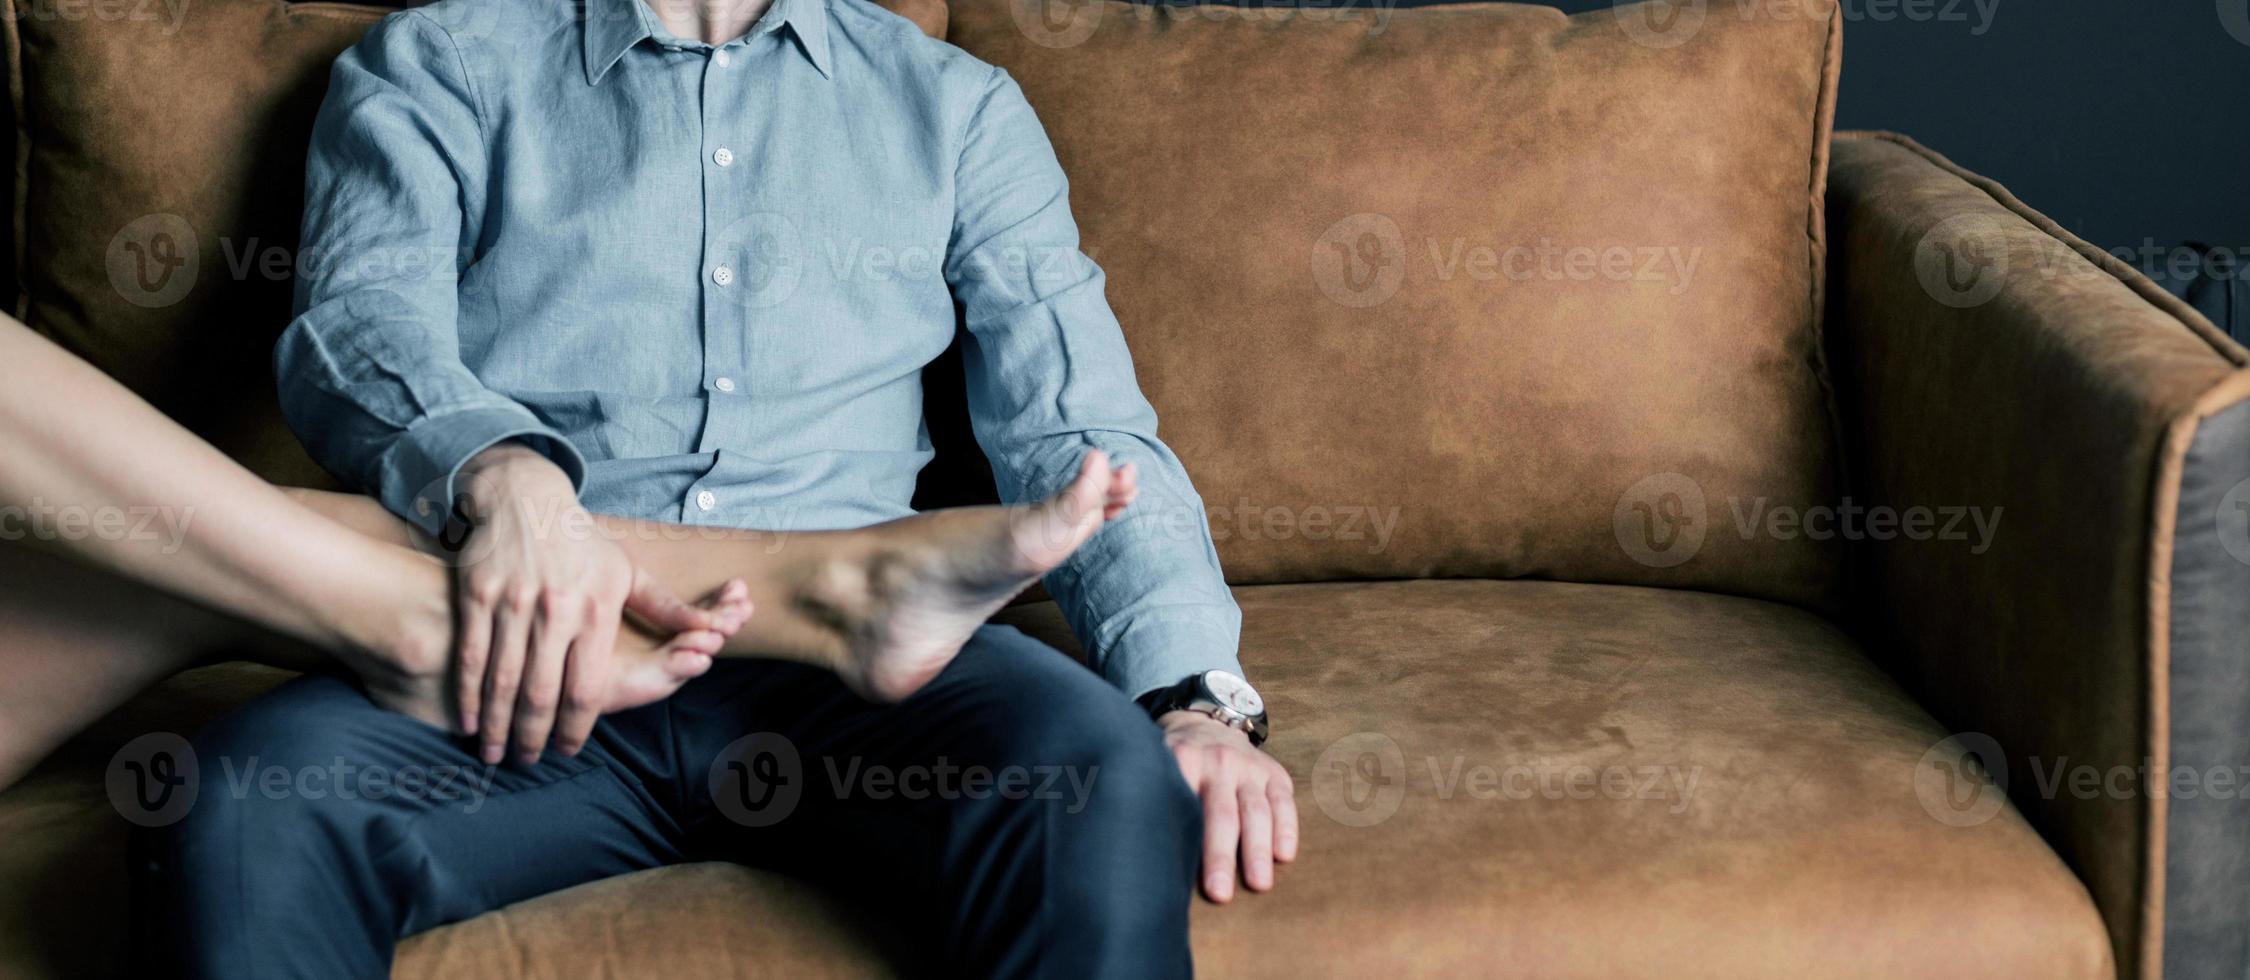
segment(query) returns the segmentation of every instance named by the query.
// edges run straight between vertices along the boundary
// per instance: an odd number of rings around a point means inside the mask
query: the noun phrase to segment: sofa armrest
[[[1935,534],[1860,540],[1853,547],[1854,614],[1872,649],[1946,725],[1996,742],[2010,796],[2088,885],[2109,929],[2122,976],[2245,977],[2250,955],[2250,788],[2240,787],[2250,749],[2250,509],[2250,381],[2250,354],[2127,265],[2070,235],[1999,187],[1898,136],[1839,133],[1830,166],[1828,323],[1824,348],[1836,392],[1849,492],[1864,507],[1980,508],[1996,521],[1987,543]],[[2088,793],[2081,767],[2099,776]]]

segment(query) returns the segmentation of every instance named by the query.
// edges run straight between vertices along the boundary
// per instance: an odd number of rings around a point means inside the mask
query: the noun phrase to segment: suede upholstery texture
[[[1297,778],[1306,837],[1275,893],[1194,911],[1197,969],[1206,976],[1448,976],[1798,978],[2099,978],[2112,976],[2109,944],[2084,886],[2012,808],[1960,827],[1931,816],[1945,785],[1928,783],[1923,755],[1946,732],[1827,618],[1776,603],[1680,590],[1526,581],[1453,580],[1241,587],[1247,667],[1271,693],[1271,710],[1289,720],[1268,745]],[[394,976],[419,978],[895,976],[904,969],[882,926],[818,891],[766,872],[702,863],[584,885],[420,935],[402,944]],[[73,855],[114,853],[123,834],[99,778],[107,753],[152,726],[174,731],[279,681],[278,672],[229,664],[183,675],[101,727],[0,802],[0,830],[38,843],[3,866],[12,907],[0,924],[1,974],[77,976],[115,971],[122,923],[83,909],[120,906],[123,867],[65,870]],[[1078,649],[1052,602],[1010,609],[1001,618],[1071,653]],[[65,888],[69,904],[23,900]]]
[[[1701,542],[1639,559],[1619,546],[1624,499],[1653,488],[1688,488],[1687,507],[1725,518],[1735,504],[1801,507],[1833,495],[1831,433],[1817,360],[1823,181],[1841,19],[1830,2],[1785,0],[1767,17],[1712,16],[1681,46],[1650,44],[1640,7],[1570,17],[1538,5],[1472,4],[1360,14],[1045,0],[955,3],[948,39],[1012,73],[1046,126],[1067,173],[1086,248],[1103,266],[1144,387],[1210,509],[1229,580],[1246,583],[1351,577],[1528,576],[1703,588],[1812,604],[1829,601],[1841,561],[1832,543],[1735,532],[1731,519],[1701,528]],[[1386,539],[1340,522],[1372,513],[1394,524]]]
[[[1014,73],[1049,127],[1147,388],[1205,496],[1245,613],[1244,659],[1278,717],[1272,749],[1297,778],[1307,840],[1278,893],[1196,912],[1197,961],[1207,975],[2086,977],[2164,975],[2167,904],[2223,925],[2228,910],[2166,876],[2166,800],[2036,793],[2029,761],[2132,765],[2211,717],[2173,718],[2171,637],[2196,611],[2173,605],[2174,538],[2211,527],[2180,498],[2199,459],[2242,456],[2204,422],[2250,396],[2250,357],[2176,302],[1992,185],[1895,136],[1826,137],[1839,50],[1832,4],[1792,0],[1768,17],[1630,7],[1577,17],[1499,3],[1388,12],[1379,23],[1289,13],[916,1],[903,12]],[[18,312],[275,481],[324,483],[272,412],[268,346],[288,314],[289,277],[263,257],[295,245],[302,147],[330,59],[385,10],[352,5],[205,0],[179,22],[31,16],[14,0],[4,23],[16,133]],[[900,965],[882,929],[815,887],[754,870],[699,864],[600,882],[426,933],[402,947],[398,976],[874,976]],[[283,676],[231,664],[182,674],[105,720],[0,800],[0,976],[113,976],[124,966],[126,825],[106,799],[102,767],[134,735],[191,730]],[[1736,506],[1832,504],[1841,496],[1896,505],[2005,507],[1992,548],[1894,538],[1842,544],[1737,531]],[[1988,733],[2015,766],[2011,803],[1957,827],[1926,751],[1958,731]],[[197,272],[169,303],[150,235],[176,215]],[[1644,535],[1700,495],[1702,543],[1676,565]],[[1053,605],[1033,602],[1003,617],[1074,651]],[[973,464],[941,473],[927,500],[977,500]],[[1930,260],[1970,253],[2007,262],[1991,283]],[[1601,271],[1611,247],[1633,254],[1623,275]],[[1397,519],[1377,548],[1367,510]],[[1601,772],[1622,772],[1631,794],[1604,792]]]
[[[2020,782],[2033,781],[2033,766],[2158,767],[2166,763],[2173,667],[2169,649],[2173,536],[2215,534],[2214,513],[2177,510],[2183,462],[2202,421],[2250,398],[2249,356],[2199,315],[2112,257],[2075,238],[1997,186],[1900,137],[1856,133],[1836,142],[1831,205],[1835,242],[1831,347],[1856,491],[1863,502],[2000,508],[2006,526],[1983,555],[1939,541],[1897,540],[1859,551],[1858,608],[1876,649],[1937,716],[1996,739]],[[2130,967],[2159,976],[2165,904],[2165,795],[2146,791],[2017,793],[2016,798],[2087,880]],[[2240,728],[2235,726],[2233,765],[2242,765]],[[2246,640],[2231,644],[2238,663]]]

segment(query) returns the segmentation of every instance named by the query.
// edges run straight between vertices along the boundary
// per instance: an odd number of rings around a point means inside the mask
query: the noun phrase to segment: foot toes
[[[1106,452],[1095,449],[1088,451],[1082,459],[1079,473],[1070,484],[1049,501],[1050,507],[1059,512],[1067,523],[1076,524],[1105,507],[1106,501],[1116,481]]]

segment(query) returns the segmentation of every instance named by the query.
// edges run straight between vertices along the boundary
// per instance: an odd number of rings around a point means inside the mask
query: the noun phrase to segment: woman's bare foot
[[[1073,483],[1044,501],[1022,506],[961,508],[925,513],[864,529],[866,550],[837,556],[823,563],[796,598],[802,612],[835,630],[843,640],[837,671],[847,685],[866,698],[882,702],[899,701],[921,688],[950,662],[972,633],[1007,602],[1065,560],[1135,499],[1137,482],[1131,465],[1113,471],[1104,452],[1089,450]]]
[[[607,713],[644,706],[669,697],[688,681],[705,673],[733,630],[739,629],[754,613],[747,586],[737,579],[697,604],[720,613],[729,632],[689,631],[661,640],[632,622],[620,632],[615,648],[609,699],[602,710]]]

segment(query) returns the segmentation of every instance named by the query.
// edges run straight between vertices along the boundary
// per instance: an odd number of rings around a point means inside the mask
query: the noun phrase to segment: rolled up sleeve
[[[1237,654],[1241,617],[1223,579],[1201,501],[1178,457],[1157,437],[1155,412],[1139,388],[1123,334],[1105,298],[1103,272],[1079,248],[1078,231],[1069,210],[1067,180],[1022,90],[996,68],[968,120],[956,178],[957,218],[945,270],[969,332],[964,347],[972,421],[1005,500],[1038,500],[1069,482],[1085,450],[1101,448],[1118,464],[1135,463],[1142,487],[1139,500],[1045,580],[1102,674],[1127,694],[1136,696],[1208,668],[1241,672]]]
[[[316,460],[350,486],[373,493],[393,512],[435,534],[451,509],[458,472],[473,455],[500,442],[517,440],[548,456],[582,487],[586,464],[571,444],[525,407],[485,387],[462,362],[459,329],[459,280],[475,254],[488,163],[475,83],[451,38],[424,15],[408,12],[387,17],[335,63],[309,151],[296,316],[276,345],[275,367],[284,416]]]

